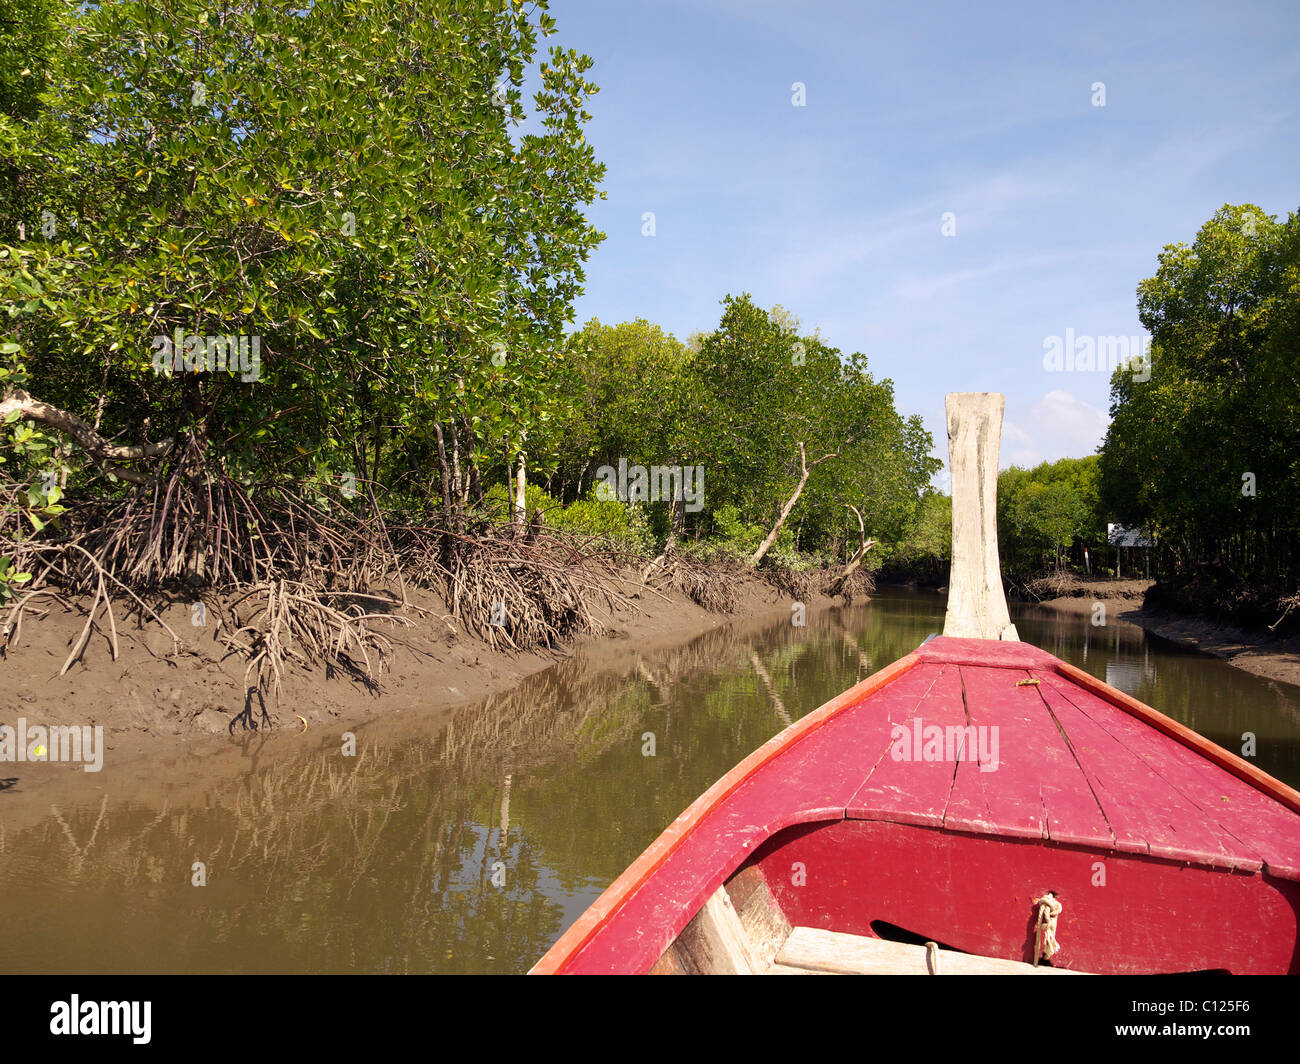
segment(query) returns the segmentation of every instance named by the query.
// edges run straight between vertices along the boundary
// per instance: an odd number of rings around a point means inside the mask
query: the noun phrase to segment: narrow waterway
[[[224,772],[195,758],[158,768],[158,782],[138,766],[127,781],[106,766],[84,798],[33,811],[19,784],[0,794],[0,972],[521,972],[527,970],[563,930],[682,809],[736,762],[792,721],[909,651],[942,626],[941,596],[883,592],[866,604],[756,628],[715,631],[683,646],[652,651],[628,645],[614,667],[578,656],[534,677],[514,692],[445,714],[383,720],[356,729],[356,756],[344,756],[340,736],[312,734],[310,746],[253,736],[227,751]],[[1245,732],[1255,735],[1257,764],[1292,785],[1300,785],[1300,690],[1154,640],[1135,627],[1012,605],[1020,635],[1240,753]]]

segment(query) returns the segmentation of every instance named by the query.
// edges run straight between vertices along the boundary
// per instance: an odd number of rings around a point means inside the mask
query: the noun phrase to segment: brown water
[[[0,792],[0,972],[521,972],[528,969],[564,929],[683,808],[735,763],[790,722],[909,651],[942,625],[942,597],[883,593],[866,605],[809,616],[807,628],[784,622],[742,631],[715,631],[683,647],[648,652],[629,644],[620,667],[598,667],[577,657],[531,679],[515,692],[446,714],[405,716],[357,728],[357,757],[343,757],[338,737],[253,737],[209,757],[100,773],[85,799],[31,809],[36,795]],[[1300,690],[1152,640],[1136,628],[1012,606],[1020,635],[1239,752],[1244,731],[1256,733],[1259,765],[1292,785],[1300,785]],[[206,863],[207,886],[191,886],[193,863]],[[648,732],[654,736],[655,756],[645,756]]]

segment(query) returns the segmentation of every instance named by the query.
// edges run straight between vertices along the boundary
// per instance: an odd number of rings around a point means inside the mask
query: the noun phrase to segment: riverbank
[[[1146,593],[1155,581],[1144,579],[1085,579],[1066,574],[1061,576],[1030,582],[1029,588],[1040,596],[1037,604],[1057,612],[1076,614],[1088,614],[1094,611],[1095,604],[1099,602],[1106,605],[1108,615],[1118,609],[1126,610],[1141,606]]]
[[[105,760],[116,766],[227,746],[231,736],[310,737],[336,744],[343,732],[383,719],[438,712],[517,689],[526,678],[578,653],[595,665],[616,666],[651,649],[682,644],[709,630],[790,617],[791,597],[754,574],[741,571],[729,576],[736,604],[730,613],[709,612],[677,589],[655,589],[639,584],[631,574],[617,583],[625,600],[600,616],[605,633],[574,640],[557,652],[514,652],[497,648],[457,625],[434,595],[412,596],[411,627],[384,626],[394,652],[373,687],[335,671],[297,668],[286,674],[279,701],[247,705],[243,660],[227,653],[213,629],[193,627],[191,607],[177,603],[162,617],[187,642],[178,654],[160,625],[118,622],[119,657],[113,661],[106,637],[93,636],[81,660],[62,677],[57,673],[84,624],[84,614],[56,608],[42,618],[29,620],[0,666],[5,679],[2,724],[24,718],[29,725],[103,726]],[[1067,593],[1036,604],[1050,612],[1091,617],[1102,603],[1107,624],[1133,624],[1161,638],[1212,655],[1255,675],[1300,685],[1300,641],[1270,639],[1203,620],[1144,610],[1141,603],[1148,581],[1077,581]],[[85,782],[94,779],[77,765],[47,764],[36,774],[0,764],[0,790],[20,779],[24,789],[72,773]],[[830,599],[811,595],[806,605],[810,613],[832,604]]]
[[[1300,686],[1300,637],[1278,638],[1266,632],[1253,632],[1203,619],[1186,617],[1155,610],[1140,609],[1124,615],[1123,619],[1140,626],[1149,633],[1183,647],[1212,655],[1255,675]]]
[[[1063,593],[1037,604],[1055,612],[1073,615],[1093,615],[1099,603],[1105,607],[1106,623],[1128,623],[1184,648],[1212,655],[1255,675],[1300,686],[1300,637],[1279,638],[1266,631],[1251,631],[1203,617],[1195,617],[1144,607],[1145,593],[1155,582],[1150,580],[1088,580],[1069,578],[1062,586]]]
[[[393,653],[373,685],[330,669],[298,667],[286,672],[279,700],[248,700],[244,660],[227,652],[214,625],[195,626],[193,607],[180,602],[163,611],[161,617],[185,642],[178,653],[160,624],[118,621],[118,656],[114,661],[108,639],[96,632],[79,661],[62,677],[58,672],[86,622],[84,612],[53,607],[45,617],[29,619],[2,662],[6,698],[0,723],[12,724],[21,716],[30,725],[103,726],[106,757],[116,762],[171,753],[199,739],[250,733],[340,733],[365,721],[390,714],[442,710],[515,688],[521,681],[577,651],[615,659],[662,644],[684,642],[712,628],[790,613],[790,598],[754,574],[740,573],[731,578],[735,606],[729,614],[706,611],[680,590],[650,588],[629,577],[613,581],[623,600],[597,614],[605,632],[573,640],[557,652],[520,652],[494,647],[457,623],[437,596],[411,593],[410,626],[383,625],[381,631],[392,643]],[[810,611],[831,603],[818,595],[805,604]],[[15,775],[13,764],[0,765],[0,782]],[[50,765],[50,771],[82,771],[79,765]]]

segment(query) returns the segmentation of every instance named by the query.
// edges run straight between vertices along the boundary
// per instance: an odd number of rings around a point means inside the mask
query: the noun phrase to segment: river
[[[356,755],[344,756],[340,735],[248,736],[224,748],[220,758],[181,757],[116,778],[108,767],[82,797],[10,815],[24,795],[0,791],[0,972],[364,972],[525,972],[569,924],[677,814],[730,767],[793,720],[912,649],[942,625],[942,596],[885,591],[861,606],[810,614],[803,628],[786,621],[714,631],[684,646],[655,649],[622,644],[561,662],[507,694],[449,712],[384,718],[356,728]],[[1255,734],[1257,765],[1294,786],[1300,786],[1300,690],[1162,642],[1134,627],[1012,604],[1020,635],[1240,753],[1245,732]]]

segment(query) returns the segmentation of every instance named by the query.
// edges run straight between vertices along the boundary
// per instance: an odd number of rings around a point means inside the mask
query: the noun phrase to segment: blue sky
[[[577,305],[577,321],[647,318],[683,338],[716,326],[724,294],[748,291],[762,306],[783,305],[835,347],[867,354],[874,374],[894,380],[900,410],[922,415],[944,453],[943,397],[950,390],[990,390],[1008,395],[1002,465],[1089,454],[1107,424],[1108,373],[1045,371],[1043,342],[1050,336],[1140,336],[1134,293],[1165,244],[1188,240],[1223,203],[1252,202],[1276,216],[1300,209],[1300,3],[867,3],[748,0],[552,0],[558,43],[592,55],[597,94],[588,136],[608,170],[605,199],[589,212],[608,237],[590,260],[586,293]],[[642,214],[654,211],[656,236],[642,236]],[[806,86],[806,106],[792,106],[793,83]],[[942,235],[944,212],[955,214],[956,235]],[[1105,85],[1105,106],[1093,106],[1097,81]]]

